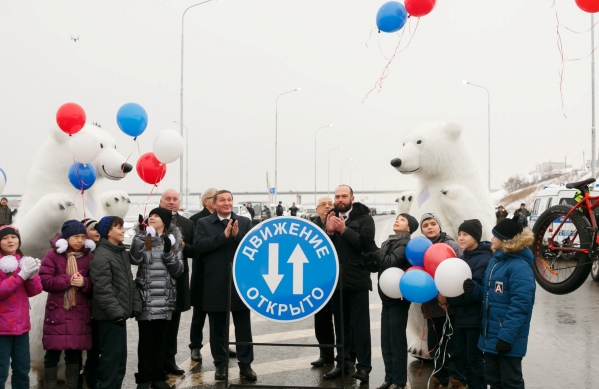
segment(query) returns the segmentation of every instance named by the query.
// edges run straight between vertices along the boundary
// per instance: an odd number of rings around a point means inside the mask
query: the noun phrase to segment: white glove
[[[147,234],[151,236],[151,237],[155,237],[157,233],[156,232],[155,228],[151,226],[147,226],[146,229]]]
[[[38,259],[30,257],[23,257],[22,260],[24,259],[28,259],[26,260],[31,263],[31,265],[33,268],[33,270],[28,279],[33,279],[38,273],[41,265],[41,261]]]
[[[20,261],[19,266],[20,264],[20,271],[18,275],[24,280],[26,280],[30,278],[32,274],[37,271],[37,265],[34,259],[30,257],[23,257]]]
[[[95,242],[94,241],[90,239],[86,239],[84,245],[87,248],[92,252],[95,250],[96,246]]]
[[[62,239],[57,240],[56,244],[56,252],[59,253],[63,253],[67,250],[68,246],[68,244],[67,240],[60,238]]]
[[[173,234],[169,234],[169,239],[171,243],[172,246],[174,246],[176,242],[176,240]]]

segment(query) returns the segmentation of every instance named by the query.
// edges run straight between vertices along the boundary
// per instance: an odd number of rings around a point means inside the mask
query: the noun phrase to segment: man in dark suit
[[[181,375],[186,372],[177,366],[175,359],[177,352],[177,340],[180,321],[181,313],[190,310],[190,304],[189,269],[188,258],[196,257],[193,245],[193,240],[195,232],[195,226],[193,222],[177,213],[180,206],[180,200],[179,193],[173,189],[166,189],[162,195],[159,204],[160,207],[170,210],[173,214],[171,224],[179,228],[183,236],[184,273],[176,279],[176,305],[171,319],[167,324],[166,333],[166,343],[164,363],[164,369],[168,374]]]
[[[194,241],[196,252],[204,258],[203,310],[208,313],[210,328],[210,341],[211,351],[216,368],[215,379],[224,380],[228,363],[226,357],[225,340],[228,303],[228,293],[229,267],[233,260],[237,248],[242,239],[253,228],[249,218],[239,217],[232,212],[233,202],[233,196],[229,190],[219,190],[214,196],[215,212],[209,216],[198,220]],[[231,308],[235,330],[235,339],[239,342],[252,342],[250,311],[241,300],[234,285],[231,285]],[[252,346],[237,346],[237,353],[241,377],[254,382],[258,377],[251,367],[254,358]]]

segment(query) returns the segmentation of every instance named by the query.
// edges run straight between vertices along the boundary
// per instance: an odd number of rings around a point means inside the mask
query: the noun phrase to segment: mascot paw
[[[405,191],[400,194],[400,195],[397,201],[398,203],[398,213],[409,213],[411,206],[413,200],[414,200],[415,196],[415,192],[413,191]]]
[[[428,353],[427,351],[421,349],[418,344],[418,346],[412,346],[408,348],[408,354],[414,358],[421,360],[430,360],[432,359]]]
[[[126,192],[122,191],[113,191],[104,193],[101,197],[102,201],[102,205],[104,209],[106,215],[111,215],[115,216],[124,217],[128,213],[131,202],[129,196]]]

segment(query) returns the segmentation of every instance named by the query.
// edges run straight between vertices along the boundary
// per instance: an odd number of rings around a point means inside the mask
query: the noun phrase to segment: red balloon
[[[576,0],[576,3],[579,8],[584,11],[590,13],[594,13],[599,12],[599,0]]]
[[[405,271],[406,273],[413,270],[419,270],[426,271],[424,267],[418,266],[412,266]]]
[[[139,160],[137,162],[136,166],[136,170],[140,178],[145,182],[149,184],[156,185],[163,179],[166,173],[166,164],[161,163],[155,156],[153,152],[149,152],[140,156]]]
[[[64,103],[58,110],[56,114],[56,120],[59,127],[62,131],[70,135],[76,134],[78,132],[82,129],[86,122],[86,116],[85,112],[82,107],[75,103]]]
[[[435,243],[429,248],[427,250],[424,255],[424,266],[427,272],[434,278],[435,273],[438,266],[442,262],[446,259],[456,257],[456,253],[450,246],[444,243]]]
[[[412,16],[417,17],[421,17],[426,15],[432,11],[436,3],[436,0],[405,0],[405,7],[407,12]]]

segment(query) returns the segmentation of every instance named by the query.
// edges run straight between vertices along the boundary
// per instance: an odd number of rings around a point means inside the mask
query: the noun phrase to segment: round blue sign
[[[237,249],[233,264],[233,280],[239,296],[252,311],[268,320],[280,322],[292,322],[305,319],[315,314],[330,300],[336,287],[339,273],[339,265],[336,251],[325,231],[309,221],[296,217],[277,217],[258,224],[244,237]]]

